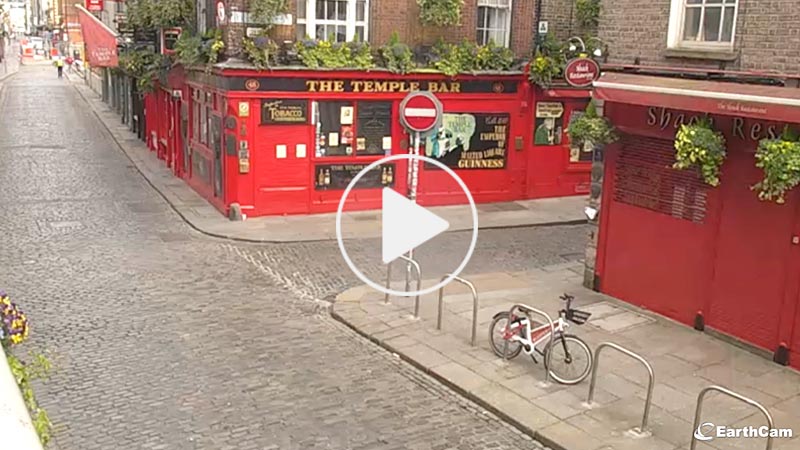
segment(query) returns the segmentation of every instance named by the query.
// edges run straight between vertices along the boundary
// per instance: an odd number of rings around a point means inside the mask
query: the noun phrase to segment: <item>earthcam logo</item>
[[[793,430],[788,428],[770,428],[767,426],[754,427],[750,426],[739,428],[730,428],[723,426],[716,426],[712,423],[706,422],[699,425],[694,432],[694,438],[700,441],[709,441],[716,438],[789,438],[793,437]]]

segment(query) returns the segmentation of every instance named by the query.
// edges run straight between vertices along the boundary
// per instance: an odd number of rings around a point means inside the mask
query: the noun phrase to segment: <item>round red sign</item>
[[[600,68],[597,62],[590,58],[576,58],[568,62],[564,71],[567,83],[576,87],[588,87],[592,85],[592,82],[598,78],[600,74]]]
[[[409,93],[400,105],[400,116],[401,122],[405,127],[411,131],[422,133],[429,131],[439,124],[442,116],[442,107],[441,103],[432,93],[423,91]]]

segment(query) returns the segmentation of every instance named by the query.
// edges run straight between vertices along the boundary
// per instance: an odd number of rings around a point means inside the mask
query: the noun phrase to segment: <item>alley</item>
[[[25,66],[0,92],[0,284],[28,313],[32,327],[29,348],[48,352],[56,367],[51,379],[36,384],[37,397],[55,424],[54,449],[355,449],[536,448],[540,445],[322,313],[279,280],[289,280],[309,297],[325,298],[357,282],[338,258],[335,243],[269,245],[232,244],[192,232],[138,173],[67,80],[58,80],[51,66]],[[586,238],[581,226],[482,232],[483,251],[472,267],[515,270],[579,258]],[[267,265],[277,276],[269,277],[253,263]]]

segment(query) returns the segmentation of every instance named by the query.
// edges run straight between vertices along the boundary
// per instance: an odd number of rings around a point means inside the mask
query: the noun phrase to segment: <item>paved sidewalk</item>
[[[0,61],[0,82],[14,74],[18,71],[20,63],[19,60],[19,48],[17,43],[14,42],[10,45],[6,46],[5,51],[5,56],[2,63]]]
[[[463,286],[453,284],[446,287],[443,331],[436,332],[436,295],[422,296],[420,320],[412,320],[413,298],[393,298],[385,305],[383,295],[364,286],[353,288],[339,295],[332,309],[335,317],[453,387],[553,448],[572,450],[648,449],[652,450],[689,449],[697,395],[703,387],[719,384],[761,402],[770,411],[777,427],[793,427],[795,439],[775,439],[774,450],[800,450],[800,378],[800,374],[716,338],[643,311],[622,302],[581,287],[583,265],[571,263],[520,273],[494,273],[471,277],[480,295],[476,348],[469,345],[473,299]],[[589,379],[576,386],[544,385],[544,368],[523,355],[506,363],[492,353],[488,341],[488,326],[493,315],[519,301],[544,310],[555,317],[561,304],[557,297],[566,291],[576,296],[575,307],[594,313],[585,326],[573,326],[570,331],[583,337],[593,349],[602,342],[612,341],[644,356],[652,365],[656,380],[649,421],[651,436],[638,436],[629,431],[641,423],[648,379],[643,365],[608,348],[602,352],[594,401],[590,408],[586,403]],[[766,425],[763,415],[752,407],[711,392],[705,399],[702,421],[730,427]],[[764,449],[765,438],[749,439],[720,439],[698,444],[698,449]],[[430,286],[439,280],[427,280],[422,286]]]
[[[238,222],[230,221],[191,188],[183,181],[175,177],[162,161],[128,130],[127,126],[120,124],[119,116],[107,105],[79,77],[73,77],[73,84],[138,169],[154,187],[193,228],[212,236],[254,242],[286,242],[332,240],[336,239],[335,214],[259,217]],[[587,200],[584,196],[478,205],[479,225],[481,229],[514,227],[521,226],[584,223],[586,219],[583,210]],[[381,219],[378,211],[344,213],[342,226],[344,239],[381,237]],[[470,230],[473,226],[469,206],[430,207],[433,212],[451,222],[450,231]]]

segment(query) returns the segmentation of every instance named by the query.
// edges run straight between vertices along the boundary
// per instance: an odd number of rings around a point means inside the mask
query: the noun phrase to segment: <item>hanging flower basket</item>
[[[699,169],[706,184],[717,187],[720,183],[720,168],[726,156],[726,144],[724,136],[719,132],[713,129],[711,122],[708,118],[704,118],[691,125],[681,125],[676,135],[674,146],[676,151],[675,157],[676,161],[672,168],[683,170],[695,167]]]
[[[781,137],[777,139],[762,139],[759,143],[756,153],[756,167],[763,170],[764,178],[751,188],[758,192],[759,200],[772,201],[778,204],[785,204],[785,194],[800,183],[800,142],[796,134],[787,127]]]

